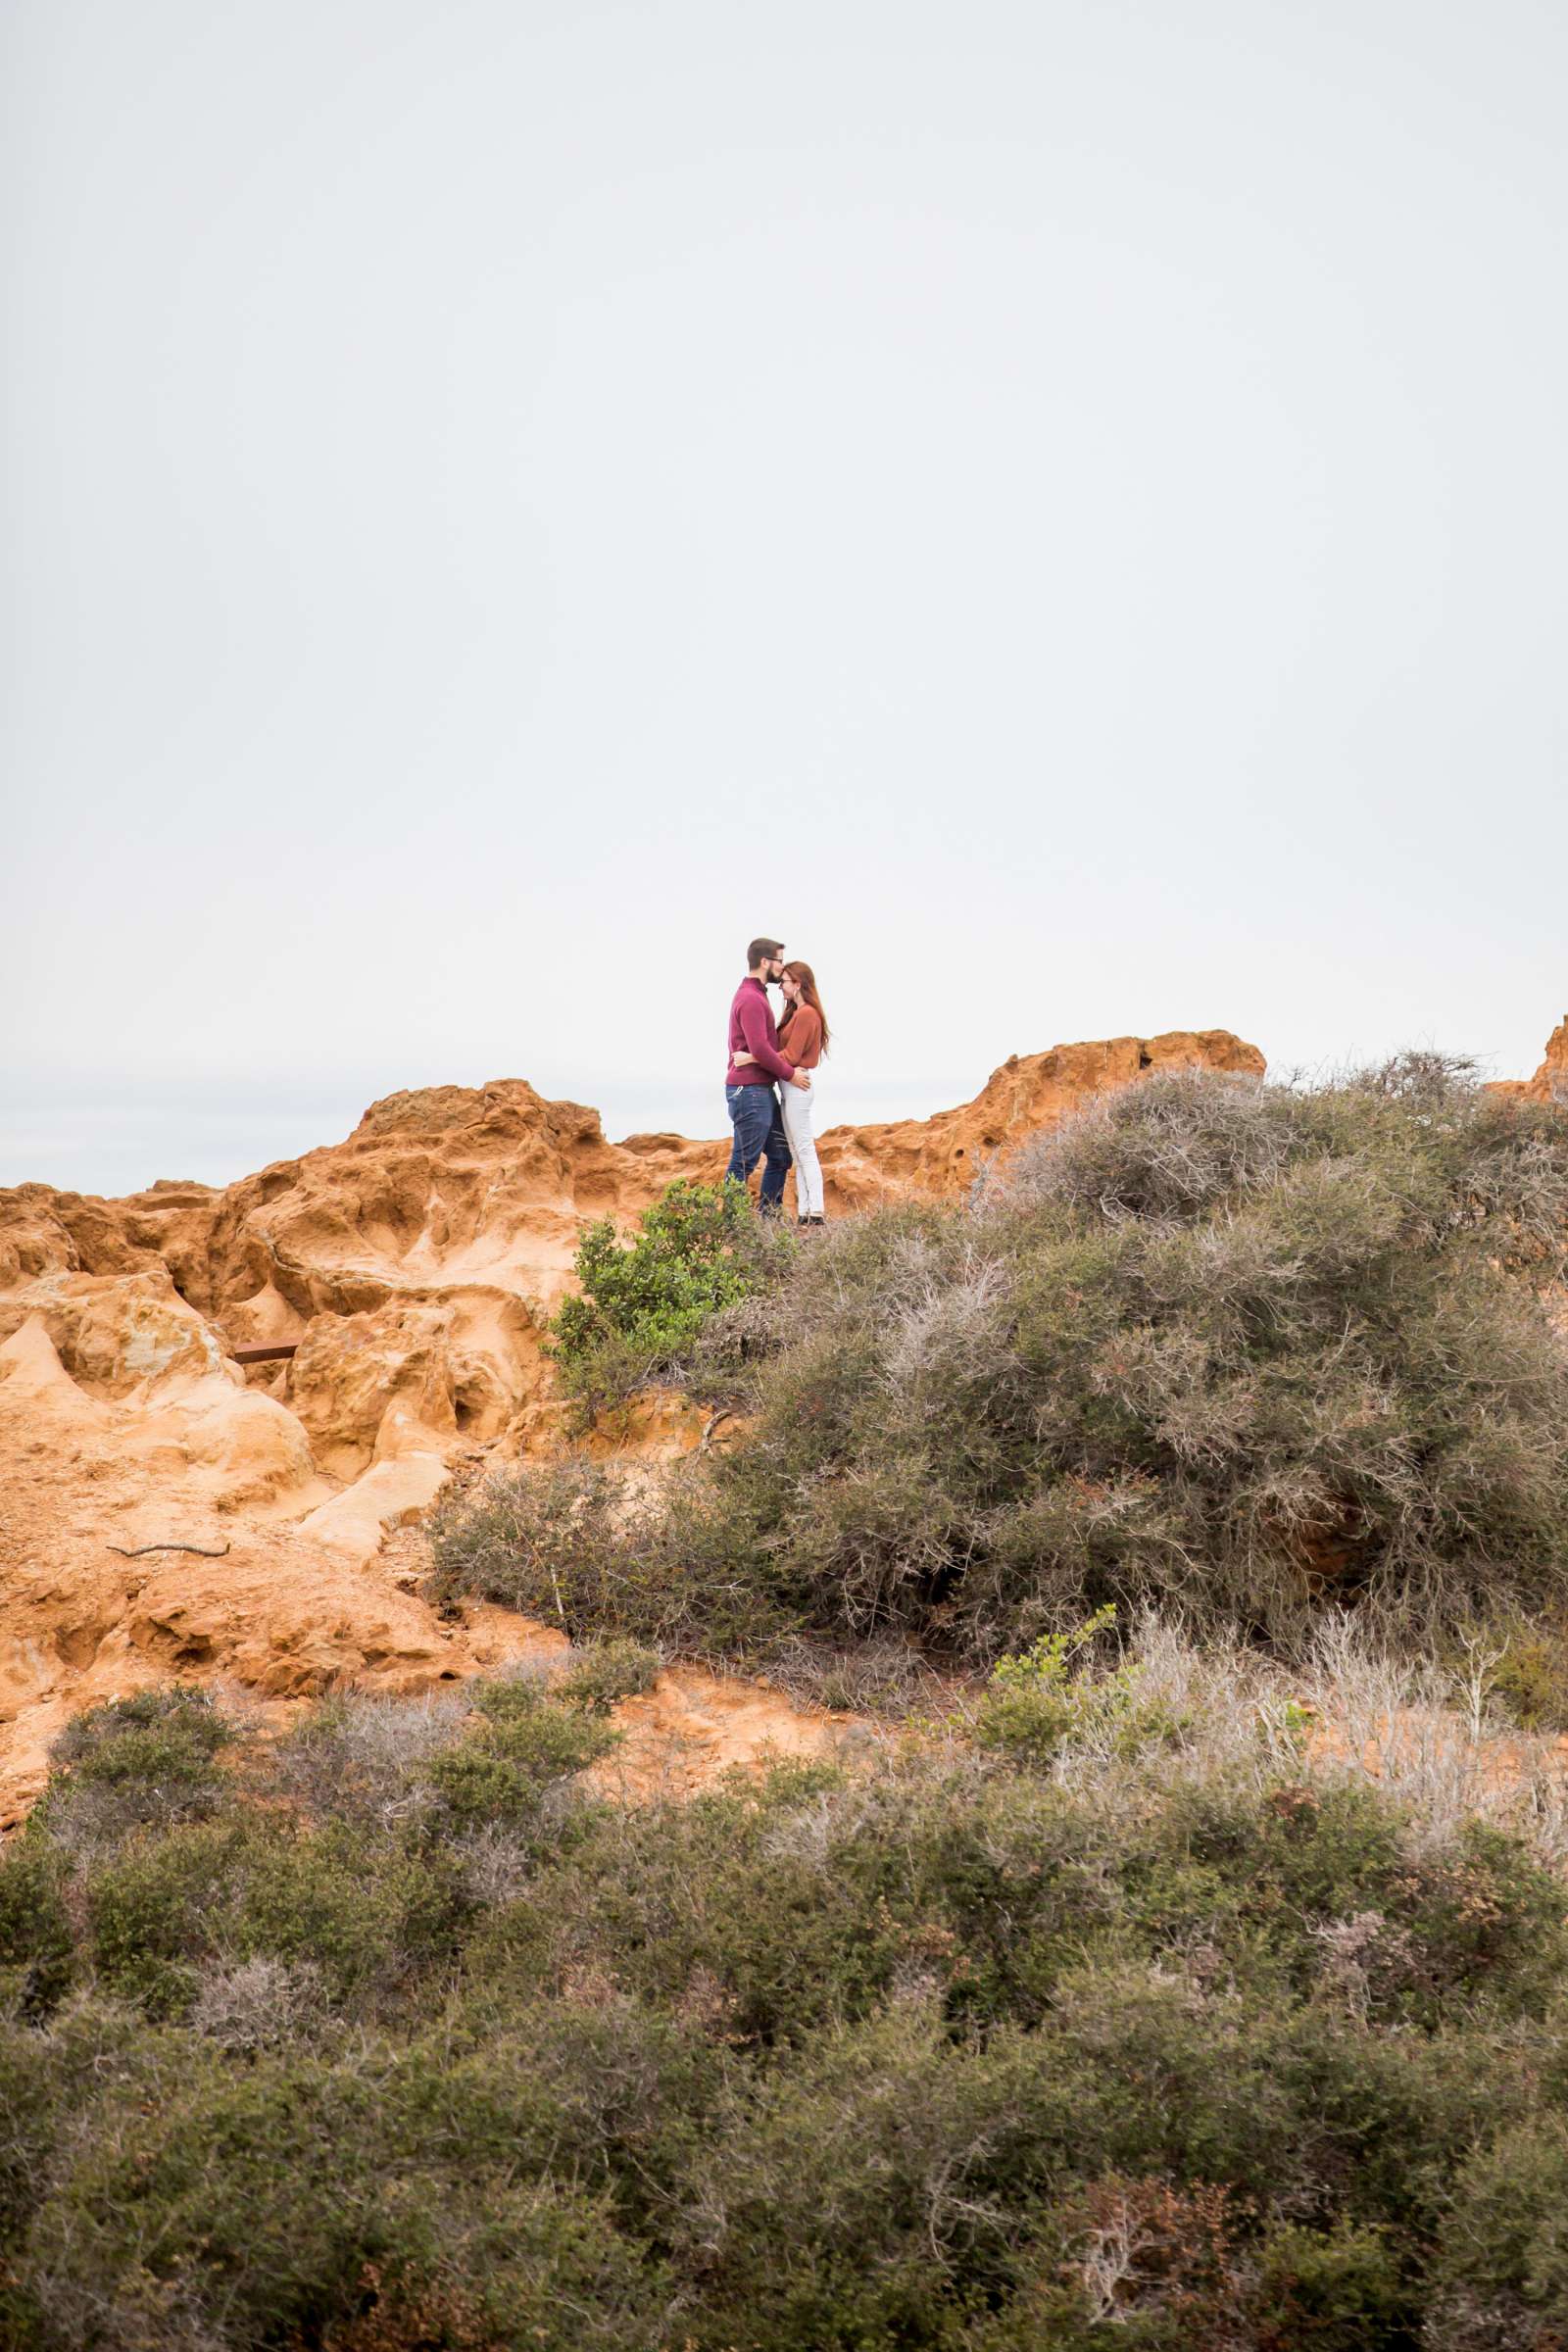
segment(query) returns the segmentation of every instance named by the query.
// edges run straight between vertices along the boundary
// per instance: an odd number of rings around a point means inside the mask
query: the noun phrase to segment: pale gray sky
[[[377,1093],[513,1074],[604,1107],[608,1126],[720,1131],[722,1013],[749,935],[773,929],[814,961],[841,1042],[819,1088],[822,1120],[932,1109],[972,1093],[1006,1053],[1132,1030],[1231,1025],[1286,1065],[1438,1041],[1526,1072],[1568,1001],[1564,913],[1568,335],[1563,296],[1568,15],[1547,0],[794,0],[789,8],[696,0],[7,0],[4,37],[3,993],[0,1174],[118,1191],[168,1174],[222,1179],[344,1132]]]

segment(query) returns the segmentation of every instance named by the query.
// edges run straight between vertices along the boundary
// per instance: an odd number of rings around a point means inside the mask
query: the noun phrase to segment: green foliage
[[[1436,2264],[1434,2341],[1453,2347],[1515,2343],[1547,2346],[1568,2323],[1568,2121],[1561,2113],[1511,2124],[1478,2147],[1457,2177]]]
[[[175,1685],[96,1705],[71,1720],[54,1748],[57,1761],[72,1768],[74,1781],[93,1780],[109,1784],[158,1775],[198,1780],[230,1734],[207,1691]]]
[[[580,1706],[593,1714],[607,1713],[620,1698],[645,1692],[654,1685],[662,1666],[658,1649],[624,1639],[612,1639],[583,1646],[574,1651],[571,1666],[558,1686],[558,1696],[567,1704]]]
[[[482,1721],[472,1735],[457,1746],[435,1756],[426,1769],[426,1780],[454,1823],[470,1829],[500,1823],[516,1829],[533,1825],[548,1792],[611,1751],[620,1737],[582,1709],[548,1699],[541,1684],[525,1676],[481,1686],[474,1694]]]
[[[604,1628],[624,1622],[610,1605],[628,1545],[620,1486],[605,1464],[572,1459],[495,1474],[480,1487],[445,1496],[426,1522],[435,1564],[426,1591],[437,1607],[449,1607],[469,1593],[497,1601],[524,1613],[546,1616],[575,1639],[590,1639]]]
[[[758,1636],[783,1620],[821,1640],[910,1634],[986,1664],[1112,1604],[1175,1606],[1197,1627],[1240,1627],[1298,1643],[1323,1601],[1354,1605],[1401,1637],[1513,1609],[1532,1617],[1560,1605],[1568,1576],[1568,1361],[1540,1294],[1568,1247],[1568,1110],[1516,1112],[1427,1058],[1311,1093],[1180,1073],[1130,1087],[1027,1150],[968,1206],[895,1208],[843,1223],[745,1314],[749,1354],[715,1384],[747,1416],[746,1438],[672,1490],[671,1506],[756,1593]],[[663,1537],[650,1516],[636,1538],[640,1558],[657,1562]],[[698,1347],[699,1364],[723,1358],[724,1314]]]
[[[573,1263],[581,1293],[565,1299],[551,1327],[562,1386],[578,1403],[585,1421],[640,1386],[671,1375],[710,1318],[763,1286],[786,1244],[760,1227],[745,1188],[729,1180],[713,1188],[681,1180],[667,1188],[660,1201],[641,1215],[637,1236],[623,1245],[612,1217],[600,1220],[584,1230]]]
[[[1194,1766],[1191,1749],[1134,1752],[1113,1788],[1057,1784],[1029,1737],[958,1757],[910,1744],[860,1770],[797,1764],[674,1804],[619,1808],[584,1797],[575,1777],[607,1745],[606,1706],[648,1670],[647,1656],[611,1644],[553,1686],[523,1674],[473,1686],[449,1714],[388,1701],[384,1739],[337,1699],[279,1755],[255,1747],[210,1819],[138,1822],[89,1855],[49,1804],[0,1867],[0,1913],[13,1939],[34,1910],[55,1994],[0,2025],[0,2328],[28,2352],[91,2343],[392,2352],[511,2344],[789,2352],[1023,2352],[1026,2346],[1222,2344],[1234,2352],[1545,2343],[1568,2323],[1561,2215],[1568,2192],[1568,1942],[1560,1885],[1494,1831],[1413,1822],[1373,1788]],[[993,1680],[995,1701],[1087,1709],[1072,1738],[1112,1740],[1143,1693],[1090,1663],[1099,1627],[1046,1644]],[[311,1804],[278,1807],[305,1759]],[[385,1759],[406,1748],[401,1796]]]
[[[136,1825],[207,1819],[218,1809],[229,1777],[217,1759],[230,1733],[207,1692],[176,1686],[95,1706],[70,1722],[56,1746],[55,1760],[65,1768],[51,1784],[45,1807],[56,1834],[86,1847],[114,1840]]]
[[[1568,1624],[1560,1615],[1534,1621],[1517,1613],[1509,1619],[1482,1627],[1471,1639],[1488,1662],[1485,1680],[1488,1691],[1526,1731],[1568,1733]]]
[[[0,1984],[8,1983],[12,1998],[29,2015],[52,2007],[66,1989],[73,1972],[74,1933],[65,1897],[66,1876],[61,1857],[36,1838],[0,1850]]]
[[[1117,1613],[1115,1603],[1107,1603],[1074,1630],[1044,1635],[1025,1652],[1000,1660],[991,1675],[976,1717],[975,1735],[983,1746],[1003,1749],[1019,1758],[1044,1763],[1066,1738],[1102,1741],[1114,1754],[1129,1755],[1145,1744],[1177,1737],[1182,1726],[1159,1707],[1140,1702],[1141,1667],[1126,1659],[1102,1675],[1072,1670],[1074,1660],[1113,1627]]]
[[[700,1475],[676,1471],[653,1506],[636,1501],[611,1467],[591,1460],[570,1459],[499,1471],[480,1486],[444,1499],[427,1522],[435,1566],[425,1590],[437,1607],[450,1607],[471,1593],[560,1626],[576,1643],[611,1635],[647,1649],[669,1644],[723,1653],[786,1632],[794,1618],[768,1596],[751,1555],[734,1556],[731,1526]]]

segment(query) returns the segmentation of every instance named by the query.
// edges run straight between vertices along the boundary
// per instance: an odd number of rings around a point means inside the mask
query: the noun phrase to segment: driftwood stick
[[[223,1556],[232,1548],[227,1542],[216,1549],[183,1543],[171,1542],[153,1544],[130,1549],[112,1544],[106,1547],[122,1556],[134,1558],[157,1552],[168,1551],[189,1553],[213,1559]]]

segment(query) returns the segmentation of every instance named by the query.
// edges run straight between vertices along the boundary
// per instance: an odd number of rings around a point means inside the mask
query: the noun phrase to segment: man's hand
[[[792,1075],[790,1083],[803,1091],[810,1091],[811,1083],[809,1076],[802,1070],[796,1070]]]

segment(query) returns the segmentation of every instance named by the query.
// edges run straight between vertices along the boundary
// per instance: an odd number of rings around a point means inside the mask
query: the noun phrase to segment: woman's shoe
[[[825,1227],[826,1220],[824,1214],[813,1214],[806,1221],[814,1227]]]

